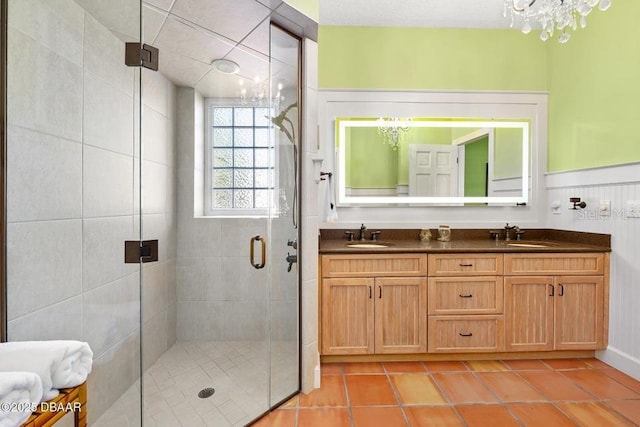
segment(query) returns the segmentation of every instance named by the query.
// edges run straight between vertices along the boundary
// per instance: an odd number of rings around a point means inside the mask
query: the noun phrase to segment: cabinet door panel
[[[555,331],[555,349],[559,350],[576,349],[592,349],[603,348],[603,300],[604,282],[602,276],[559,276],[555,278],[557,292],[556,296]]]
[[[374,302],[373,295],[374,279],[368,278],[350,278],[346,279],[323,279],[322,284],[322,354],[364,354],[373,353],[374,345]]]
[[[375,278],[375,353],[425,353],[427,349],[427,335],[426,326],[427,316],[426,301],[427,283],[426,278]]]
[[[507,351],[541,351],[553,349],[554,319],[554,298],[555,289],[553,285],[553,277],[526,277],[505,277],[505,346]]]

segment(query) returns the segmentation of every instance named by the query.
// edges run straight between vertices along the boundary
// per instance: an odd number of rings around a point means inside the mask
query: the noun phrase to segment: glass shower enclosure
[[[275,8],[254,0],[238,2],[193,0],[160,1],[4,0],[7,15],[6,104],[6,257],[7,335],[8,341],[62,339],[87,340],[94,353],[93,371],[88,379],[89,424],[98,426],[129,425],[245,425],[296,393],[300,387],[298,242],[300,234],[301,39],[270,21]],[[159,70],[125,64],[126,43],[134,43],[143,60],[156,55],[146,45],[159,48]],[[125,241],[134,242],[133,263],[125,263]],[[146,254],[145,241],[157,241],[157,248]]]

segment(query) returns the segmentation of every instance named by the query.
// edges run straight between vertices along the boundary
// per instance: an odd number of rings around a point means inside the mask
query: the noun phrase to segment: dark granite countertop
[[[320,254],[341,253],[388,253],[411,252],[440,253],[487,253],[491,252],[506,253],[515,253],[519,252],[534,253],[602,252],[611,252],[610,235],[547,229],[526,229],[527,238],[520,241],[516,240],[507,241],[501,240],[497,241],[489,239],[489,229],[452,229],[450,242],[441,242],[434,239],[423,243],[419,239],[420,229],[392,229],[382,230],[377,242],[369,240],[348,242],[344,235],[345,229],[322,229],[319,247]],[[385,245],[381,247],[351,247],[347,245],[370,244]],[[431,230],[433,236],[437,236],[437,230]]]

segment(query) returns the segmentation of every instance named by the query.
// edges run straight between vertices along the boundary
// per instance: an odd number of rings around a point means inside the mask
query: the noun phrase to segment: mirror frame
[[[337,206],[349,206],[401,204],[422,205],[463,205],[467,203],[485,203],[493,205],[510,205],[528,203],[529,199],[530,147],[530,125],[529,120],[509,120],[422,118],[415,120],[400,120],[396,123],[402,126],[408,126],[413,128],[427,127],[486,128],[513,128],[522,129],[522,161],[521,196],[510,196],[502,197],[494,196],[476,197],[454,196],[447,197],[413,196],[350,196],[346,194],[346,129],[351,128],[378,127],[377,119],[359,118],[336,118],[337,136],[336,144],[337,184]]]

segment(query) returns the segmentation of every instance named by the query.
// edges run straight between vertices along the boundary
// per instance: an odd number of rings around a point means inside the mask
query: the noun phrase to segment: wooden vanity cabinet
[[[388,354],[532,352],[564,350],[592,350],[605,348],[607,344],[609,253],[522,253],[461,253],[335,254],[321,254],[321,351],[323,355],[355,355]]]
[[[322,255],[321,327],[322,355],[425,353],[427,349],[426,340],[426,309],[427,287],[426,273],[427,261],[425,254],[366,254],[362,255]]]
[[[605,348],[606,344],[606,305],[607,297],[605,289],[605,255],[596,253],[583,254],[505,254],[505,319],[506,323],[505,346],[507,351],[590,350]],[[546,275],[531,275],[537,272]]]

